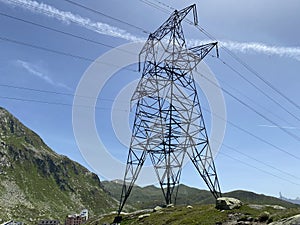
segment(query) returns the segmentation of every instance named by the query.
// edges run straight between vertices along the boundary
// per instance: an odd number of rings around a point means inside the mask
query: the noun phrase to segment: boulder
[[[268,205],[266,206],[271,207],[274,209],[279,210],[286,210],[286,208],[278,205],[270,205],[272,206]]]
[[[157,212],[163,210],[163,208],[159,206],[156,206],[153,210],[153,212]]]
[[[147,217],[150,217],[150,214],[145,214],[138,216],[139,221],[140,220],[143,219]]]
[[[173,208],[174,206],[174,204],[170,203],[172,204],[169,204],[165,207],[168,208]]]
[[[261,222],[267,222],[268,221],[270,217],[270,213],[266,211],[262,212],[258,217],[258,221]]]
[[[243,204],[240,200],[234,198],[226,197],[221,197],[216,200],[216,208],[220,210],[231,210],[236,208],[240,208]]]
[[[295,216],[280,220],[280,221],[273,222],[268,225],[296,225],[300,224],[300,213],[299,215],[295,215]]]

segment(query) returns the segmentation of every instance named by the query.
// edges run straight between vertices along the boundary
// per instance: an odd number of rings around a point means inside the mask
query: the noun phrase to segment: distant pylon
[[[159,181],[165,200],[166,204],[175,203],[184,159],[187,154],[215,198],[221,196],[221,192],[205,125],[192,72],[199,62],[215,47],[217,48],[217,42],[190,48],[187,48],[181,23],[188,13],[193,9],[194,22],[197,26],[196,5],[192,5],[179,11],[175,10],[167,20],[155,32],[150,34],[148,39],[140,53],[140,58],[144,62],[142,76],[133,95],[131,101],[136,104],[135,116],[130,146],[127,161],[118,214],[121,212],[143,165],[147,155],[149,155]]]

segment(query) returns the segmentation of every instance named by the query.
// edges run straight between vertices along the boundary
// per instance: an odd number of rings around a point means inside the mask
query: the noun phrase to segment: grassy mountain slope
[[[131,193],[127,201],[128,204],[133,206],[137,209],[153,208],[158,205],[164,205],[165,201],[161,189],[152,185],[144,187],[140,187],[136,185],[133,188]],[[177,204],[180,205],[184,204],[187,205],[191,204],[208,203],[210,204],[215,202],[211,196],[210,192],[204,190],[200,190],[196,188],[189,187],[185,185],[181,184],[178,191],[177,200]],[[111,195],[113,198],[120,199],[122,188],[122,182],[118,181],[103,181],[102,183],[104,187]]]
[[[132,224],[155,225],[214,225],[218,224],[229,225],[247,224],[266,225],[267,223],[300,214],[300,208],[276,209],[266,206],[261,209],[254,209],[247,205],[245,205],[238,209],[223,211],[217,210],[214,205],[194,205],[192,209],[185,206],[177,206],[173,208],[166,208],[156,212],[139,212],[130,214],[122,215],[122,225]],[[111,223],[116,215],[112,214],[93,219],[88,222],[87,225],[94,225],[107,224]]]
[[[160,188],[153,186],[148,186],[144,187],[134,186],[130,196],[127,201],[127,203],[138,208],[152,208],[158,205],[163,205],[164,201],[162,193]],[[177,199],[177,204],[180,205],[208,204],[214,204],[215,200],[209,191],[204,190],[200,190],[196,188],[189,187],[185,185],[181,184],[179,188]],[[222,194],[224,196],[237,198],[245,203],[250,204],[259,204],[280,205],[286,207],[296,207],[295,205],[277,198],[247,191],[238,190]],[[114,198],[119,199],[121,194],[122,186],[122,182],[107,181],[103,181],[102,183],[104,187]]]
[[[104,190],[97,175],[90,172],[79,164],[71,160],[64,156],[59,155],[52,151],[42,140],[38,135],[26,127],[12,115],[4,109],[0,107],[0,217],[4,221],[11,219],[18,219],[22,221],[28,221],[33,224],[35,220],[46,218],[63,219],[66,215],[77,212],[85,208],[89,209],[91,215],[93,215],[109,211],[116,206],[116,201],[109,196]]]
[[[264,194],[257,194],[252,192],[240,190],[236,190],[238,191],[234,191],[227,193],[225,193],[224,196],[228,196],[240,199],[241,200],[246,203],[251,204],[259,204],[274,205],[278,205],[290,208],[298,207],[297,205],[293,204],[275,197],[263,195]]]

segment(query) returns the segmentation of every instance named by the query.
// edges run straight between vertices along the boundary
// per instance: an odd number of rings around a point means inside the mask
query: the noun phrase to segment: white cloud
[[[287,57],[295,59],[299,61],[300,61],[300,47],[291,47],[271,46],[262,43],[252,42],[244,42],[244,43],[229,41],[220,41],[221,45],[233,51],[237,52],[239,51],[245,53],[253,52],[254,53],[259,53],[269,55],[276,55],[282,57]]]
[[[66,11],[62,11],[52,6],[42,3],[36,1],[28,0],[0,0],[2,2],[9,5],[20,7],[35,13],[41,14],[48,17],[56,19],[67,24],[73,23],[85,28],[101,34],[124,39],[128,41],[145,41],[144,39],[134,35],[122,29],[100,22],[92,21],[91,19],[80,16]],[[300,61],[300,47],[292,47],[272,46],[261,43],[255,42],[246,42],[224,41],[219,41],[220,44],[230,50],[235,52],[250,53],[263,54],[284,57],[288,57]],[[190,40],[188,42],[191,46],[195,46],[210,41]]]
[[[255,42],[246,42],[224,41],[219,41],[219,45],[225,47],[230,50],[234,52],[251,53],[270,55],[283,57],[287,57],[300,61],[300,47],[292,47],[272,46],[261,43]],[[210,42],[212,42],[208,40],[202,41],[204,40],[189,40],[188,43],[191,46],[195,46]]]
[[[24,69],[31,74],[39,78],[44,81],[53,86],[60,87],[69,90],[71,90],[71,88],[70,88],[66,85],[65,84],[53,81],[50,77],[46,75],[42,72],[41,71],[38,67],[28,62],[21,60],[17,60],[16,62],[18,66],[22,67]]]
[[[265,125],[261,124],[263,125],[258,125],[259,127],[274,128],[286,129],[299,130],[300,128],[299,127],[289,126],[279,126],[269,125]]]
[[[124,30],[101,22],[95,22],[88,18],[85,18],[79,15],[74,14],[70,12],[60,10],[52,6],[42,3],[36,1],[28,0],[0,0],[2,2],[13,6],[17,6],[31,11],[31,12],[41,14],[51,18],[54,18],[58,20],[67,24],[73,23],[85,28],[101,34],[107,35],[124,39],[130,41],[141,41],[142,39],[136,36],[131,34]]]

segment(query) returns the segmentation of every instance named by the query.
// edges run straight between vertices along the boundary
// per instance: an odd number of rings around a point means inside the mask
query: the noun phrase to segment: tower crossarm
[[[215,47],[216,47],[216,51],[217,57],[219,56],[218,51],[218,42],[212,42],[214,43],[210,43],[198,46],[193,47],[188,49],[190,51],[199,58],[200,61],[207,56],[208,53]]]
[[[161,40],[169,33],[174,29],[174,23],[179,24],[181,23],[183,19],[187,16],[190,11],[193,10],[194,20],[194,24],[197,25],[198,23],[197,19],[196,6],[195,4],[192,5],[187,7],[179,11],[177,10],[174,11],[171,15],[156,31],[151,34],[149,38],[154,38],[159,41]]]
[[[163,39],[165,36],[166,35],[174,29],[173,24],[174,26],[174,21],[177,24],[181,23],[183,19],[187,16],[190,11],[193,10],[194,20],[194,24],[197,25],[198,23],[197,17],[196,4],[193,4],[181,10],[175,10],[167,20],[154,32],[150,34],[149,39],[154,38],[159,41]]]
[[[149,51],[149,49],[153,48],[157,43],[163,40],[165,36],[173,31],[175,27],[180,26],[181,23],[184,18],[188,15],[191,10],[193,11],[194,23],[194,25],[197,25],[198,23],[197,15],[196,4],[193,4],[181,10],[175,10],[167,20],[154,32],[150,34],[145,44],[140,52],[139,57],[141,60],[141,56]]]

